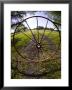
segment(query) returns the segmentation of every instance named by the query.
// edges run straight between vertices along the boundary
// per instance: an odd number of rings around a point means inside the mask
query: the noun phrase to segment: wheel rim
[[[51,46],[53,46],[53,44],[51,45],[52,44],[49,45],[47,42],[47,45],[46,45],[42,42],[45,41],[44,38],[46,39],[45,34],[48,22],[49,20],[52,24],[53,22],[53,24],[56,28],[57,29],[59,38],[62,38],[60,36],[60,32],[58,28],[56,23],[55,23],[49,19],[45,17],[41,16],[33,16],[28,18],[27,18],[22,21],[22,22],[18,24],[13,35],[13,44],[15,49],[19,56],[25,60],[25,62],[27,62],[29,64],[33,62],[36,63],[43,62],[44,61],[52,58],[52,59],[56,59],[58,57],[54,58],[53,58],[53,54],[54,56],[58,51],[60,47],[60,42],[59,40],[59,44],[55,50],[53,49],[50,53],[46,52],[48,53],[45,53],[44,48],[47,47],[49,50],[50,48],[49,49],[48,45]],[[30,32],[31,32],[32,38],[25,33],[23,34],[26,36],[33,42],[32,47],[33,45],[35,51],[36,51],[35,55],[36,54],[36,58],[34,58],[35,56],[32,58],[36,59],[34,61],[31,57],[30,59],[30,56],[26,58],[25,55],[21,54],[24,52],[21,53],[20,49],[17,48],[15,44],[15,39],[16,31],[20,24],[21,25],[23,22],[25,22],[26,23],[28,27]],[[37,32],[36,30],[37,34],[37,39],[36,36],[31,29],[27,21],[27,20],[31,18],[36,18],[37,24]],[[44,29],[42,34],[40,34],[38,27],[38,18],[42,18],[47,20],[46,25]],[[41,75],[45,73],[47,72],[37,73],[33,74],[35,73],[27,73],[19,70],[18,66],[17,67],[18,71],[21,73],[28,75],[35,75],[33,76]],[[54,31],[51,31],[47,34],[49,35]],[[18,63],[17,64],[19,65],[20,64],[19,61],[17,61]],[[44,53],[46,54],[48,54],[44,56]],[[48,58],[48,56],[49,54],[50,58]],[[52,55],[53,50],[54,52]],[[23,33],[22,30],[21,32]]]

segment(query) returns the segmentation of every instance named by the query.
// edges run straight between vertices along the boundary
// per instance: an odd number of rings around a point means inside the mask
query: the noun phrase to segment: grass
[[[11,65],[12,65],[11,72],[11,78],[14,79],[19,79],[28,78],[26,79],[31,78],[36,78],[34,77],[29,77],[22,75],[24,74],[19,73],[17,69],[15,68],[18,67],[20,71],[25,72],[29,69],[28,68],[32,67],[35,69],[37,68],[34,68],[38,66],[38,71],[35,70],[35,73],[39,72],[42,73],[45,72],[43,71],[47,72],[46,76],[41,77],[42,79],[46,78],[47,79],[57,79],[61,78],[61,62],[60,58],[58,59],[52,60],[48,60],[45,62],[31,63],[24,62],[26,61],[20,57],[17,53],[12,43],[11,50],[11,58],[12,56]],[[19,33],[15,35],[15,41],[16,39],[15,45],[18,49],[19,48],[20,51],[21,47],[25,47],[29,42],[31,39],[29,39],[32,38],[33,38],[30,31],[26,31],[25,34],[27,34],[30,38],[27,37],[27,36],[23,34],[25,33]],[[59,33],[55,31],[50,32],[52,31],[49,30],[46,30],[45,33],[45,37],[46,35],[49,39],[50,37],[52,41],[58,46],[59,42],[60,37],[59,39]],[[39,38],[37,37],[38,33],[36,30],[32,30],[34,35],[35,35],[36,39]],[[19,59],[21,64],[18,66],[17,65],[17,60]],[[13,35],[11,35],[11,40],[13,44]],[[39,30],[40,35],[44,32],[41,30]],[[48,50],[46,47],[44,48],[46,53],[46,50],[48,53]],[[45,42],[43,41],[44,44],[48,42]],[[47,57],[47,54],[46,55]]]
[[[30,38],[27,37],[25,34],[27,34],[28,36],[32,38],[32,35],[30,31],[24,32],[24,33],[19,33],[15,35],[15,37],[14,37],[15,39],[19,39],[19,41],[16,43],[16,46],[24,46],[27,45],[27,43],[30,41]],[[60,41],[59,33],[55,31],[53,31],[52,32],[50,30],[47,30],[45,31],[45,34],[47,37],[51,38],[56,45],[58,45]],[[38,34],[36,30],[32,30],[37,40],[38,39],[37,34]],[[39,30],[39,33],[42,34],[44,31]],[[10,38],[13,39],[13,37]],[[40,38],[42,38],[39,36]],[[24,33],[26,33],[24,34]]]
[[[60,42],[60,40],[59,33],[55,31],[50,32],[52,31],[47,32],[49,31],[47,31],[46,30],[45,35],[51,38],[56,45],[58,45]]]
[[[29,37],[33,37],[32,36],[30,32],[26,32],[24,35],[24,33],[20,33],[16,34],[14,38],[16,39],[20,39],[19,40],[16,44],[17,48],[19,46],[23,46],[27,45],[27,43],[31,40],[25,35],[26,33]],[[14,37],[10,38],[13,39],[13,38]]]

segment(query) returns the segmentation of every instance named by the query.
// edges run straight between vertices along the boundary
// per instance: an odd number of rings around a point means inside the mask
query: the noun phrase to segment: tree
[[[51,20],[55,22],[55,26],[56,25],[58,30],[62,29],[61,28],[61,11],[49,11],[48,14],[49,12],[49,16]]]
[[[26,16],[26,11],[12,11],[11,14],[11,26],[12,28],[16,26],[19,22],[21,22],[24,16]],[[13,23],[13,21],[14,21],[14,22]]]
[[[44,27],[42,26],[38,26],[37,29],[44,29]]]
[[[18,25],[24,18],[24,16],[26,16],[29,12],[29,14],[33,14],[37,11],[12,11],[11,14],[11,28],[15,28],[17,24]],[[14,21],[16,22],[13,22]]]
[[[20,32],[23,31],[21,32],[26,31],[27,27],[26,27],[22,24],[20,24],[16,29],[16,33],[19,32]]]
[[[49,12],[49,16],[54,22],[62,24],[61,23],[61,11],[49,11],[48,14]]]
[[[11,18],[15,17],[20,18],[22,18],[24,14],[25,15],[26,15],[26,11],[12,11],[11,14]]]

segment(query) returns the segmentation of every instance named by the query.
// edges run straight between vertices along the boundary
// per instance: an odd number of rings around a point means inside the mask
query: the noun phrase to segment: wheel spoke
[[[40,42],[41,43],[45,33],[46,28],[47,28],[48,21],[47,19],[46,25],[44,29],[44,31],[42,36]]]
[[[38,22],[38,17],[36,17],[37,23],[37,30],[38,40],[38,44],[39,42],[39,33]]]
[[[40,49],[40,50],[42,54],[43,58],[44,56],[45,58],[43,48]]]
[[[32,40],[32,38],[25,33],[25,32],[21,30],[21,34],[22,33],[30,39]]]
[[[23,29],[23,32],[21,29],[21,33],[22,33],[26,36],[31,40],[34,42],[35,42],[32,38],[25,33]]]
[[[39,54],[39,49],[37,49],[38,53],[37,52],[38,59],[39,61],[40,55],[39,57],[40,52]]]
[[[30,30],[33,37],[36,43],[37,43],[37,41],[34,34],[33,33],[29,25],[25,19],[25,21],[29,29]]]

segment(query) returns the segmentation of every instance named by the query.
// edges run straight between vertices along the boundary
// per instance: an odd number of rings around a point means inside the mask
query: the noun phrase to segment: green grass
[[[35,63],[34,66],[35,68],[38,64],[40,72],[42,73],[42,71],[46,70],[44,71],[49,73],[48,74],[42,78],[44,78],[48,79],[46,78],[51,79],[60,79],[61,77],[61,62],[60,57],[59,59],[53,60],[49,60],[45,62],[43,62]],[[26,71],[28,67],[29,69],[30,65],[30,64],[25,62],[25,60],[20,57],[19,56],[16,51],[13,45],[11,47],[11,55],[12,59],[11,62],[12,66],[11,75],[12,79],[18,79],[29,78],[31,77],[27,77],[18,72],[16,68],[17,62],[17,58],[20,58],[21,62],[21,66],[20,64],[19,68],[21,71],[23,67],[23,71]],[[26,35],[27,34],[30,38],[27,37],[28,36],[24,35],[24,33],[19,33],[15,35],[15,39],[16,41],[15,45],[18,49],[19,48],[23,47],[27,45],[31,39],[29,39],[33,37],[32,36],[32,35],[30,31],[29,31],[25,32]],[[59,34],[59,33],[55,31],[50,32],[52,31],[48,30],[47,30],[46,29],[45,34],[48,38],[51,38],[53,42],[57,45],[59,44],[59,39],[60,41]],[[38,37],[38,33],[37,30],[32,30],[37,40]],[[43,35],[41,34],[45,31],[42,30],[39,30],[40,35]],[[11,35],[11,41],[13,41],[13,35]],[[45,51],[48,51],[47,47],[46,49],[45,47]],[[33,64],[34,63],[31,63],[31,67]],[[42,43],[48,43],[46,42],[42,41],[44,42]]]
[[[61,42],[60,41],[59,33],[55,31],[50,32],[52,31],[47,31],[46,30],[45,35],[52,39],[55,44],[57,45]]]
[[[16,34],[14,38],[19,40],[18,41],[15,45],[16,45],[16,47],[20,46],[24,46],[27,45],[27,44],[30,40],[25,34],[27,34],[29,37],[33,37],[32,36],[30,32],[25,32],[25,33],[24,35],[24,33],[20,33]],[[13,38],[14,37],[10,38],[13,39]]]
[[[16,48],[18,46],[23,46],[27,45],[27,44],[30,40],[30,38],[29,38],[25,35],[26,34],[30,37],[31,37],[32,39],[32,35],[30,31],[26,31],[28,32],[25,32],[25,34],[23,33],[20,33],[16,34],[14,38],[16,39],[20,39],[19,40],[16,44]],[[50,32],[52,31],[48,30],[46,30],[45,33],[45,35],[51,38],[56,45],[58,45],[60,41],[59,33],[55,31]],[[36,38],[37,40],[38,38],[38,32],[36,30],[32,30]],[[44,31],[39,30],[39,32],[41,35]],[[39,36],[40,38],[42,37],[40,36]],[[13,37],[10,38],[13,39]]]

